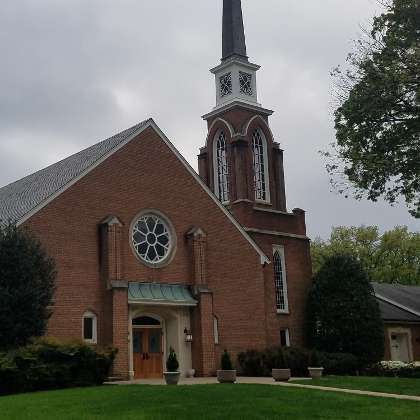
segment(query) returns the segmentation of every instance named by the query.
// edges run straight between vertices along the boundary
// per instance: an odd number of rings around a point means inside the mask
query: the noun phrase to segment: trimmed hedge
[[[25,392],[97,385],[101,385],[107,377],[116,353],[115,349],[103,350],[78,342],[61,342],[49,339],[39,339],[24,347],[4,353],[0,353],[0,394],[7,394]]]
[[[415,362],[409,363],[390,361],[384,361],[374,365],[366,371],[366,374],[370,376],[394,377],[407,378],[416,378],[420,379],[420,362]]]
[[[361,369],[361,364],[357,357],[351,354],[343,353],[327,353],[317,352],[319,359],[320,364],[324,369],[324,373],[328,375],[354,375],[358,374]]]
[[[280,352],[283,353],[286,364],[291,370],[292,376],[299,377],[303,377],[308,376],[308,367],[311,363],[311,352],[305,349],[294,347],[288,347],[284,348],[274,347],[263,351],[249,350],[238,355],[238,361],[241,373],[246,376],[257,377],[271,376],[271,370],[276,367]],[[359,360],[354,356],[350,354],[338,353],[323,353],[317,352],[317,356],[320,364],[325,370],[325,374],[346,375],[353,375],[357,373],[360,368]]]

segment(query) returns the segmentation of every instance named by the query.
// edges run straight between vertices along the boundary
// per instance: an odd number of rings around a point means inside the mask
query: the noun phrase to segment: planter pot
[[[323,374],[324,368],[316,368],[308,367],[309,372],[312,379],[317,379],[321,378]]]
[[[188,378],[193,378],[195,375],[195,369],[189,369],[188,371],[187,369],[186,376]]]
[[[164,372],[164,374],[165,380],[167,385],[177,385],[179,381],[180,377],[180,372]]]
[[[272,369],[272,375],[273,379],[277,382],[286,382],[290,380],[291,376],[291,370],[289,369]]]
[[[217,370],[217,378],[220,384],[221,383],[235,383],[236,381],[236,370]]]

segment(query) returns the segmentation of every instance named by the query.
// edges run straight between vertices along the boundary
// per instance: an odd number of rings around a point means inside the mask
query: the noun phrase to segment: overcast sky
[[[0,8],[0,186],[5,185],[147,118],[152,117],[191,164],[196,168],[196,154],[205,141],[206,127],[200,116],[210,111],[215,104],[214,78],[207,70],[218,64],[221,56],[222,0],[1,0]],[[383,230],[399,225],[408,225],[411,230],[418,230],[418,222],[409,216],[404,206],[393,208],[383,203],[374,204],[341,197],[330,191],[329,182],[319,150],[324,149],[334,140],[330,69],[343,62],[359,34],[359,25],[367,26],[379,8],[374,0],[242,0],[248,51],[251,61],[263,66],[258,75],[259,99],[263,106],[276,110],[270,121],[274,134],[284,149],[288,204],[289,210],[299,206],[307,211],[307,223],[310,236],[328,236],[332,225],[377,225]]]

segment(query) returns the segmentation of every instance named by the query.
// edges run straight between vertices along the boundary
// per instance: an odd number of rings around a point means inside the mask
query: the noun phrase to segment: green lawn
[[[320,380],[299,381],[295,382],[307,385],[312,385],[341,388],[362,390],[407,395],[420,396],[420,379],[390,378],[370,377],[328,376],[320,379]]]
[[[386,419],[419,420],[420,402],[350,395],[331,392],[260,385],[206,385],[170,387],[162,386],[106,386],[98,388],[77,389],[0,397],[0,419],[5,420],[29,419],[34,420],[53,420],[134,419],[202,420],[211,419],[223,420],[246,419],[341,420],[353,419],[362,420],[381,420]]]

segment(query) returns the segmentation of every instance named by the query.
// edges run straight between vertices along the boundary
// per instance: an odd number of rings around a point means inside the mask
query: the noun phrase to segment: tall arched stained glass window
[[[256,129],[253,134],[252,140],[253,156],[254,179],[255,199],[268,202],[269,200],[268,175],[266,142],[264,137],[260,129]]]
[[[287,287],[285,270],[284,255],[284,250],[280,248],[274,248],[273,253],[273,260],[274,276],[275,286],[276,302],[277,312],[288,312],[288,306]]]
[[[215,176],[215,193],[218,198],[221,202],[225,202],[229,201],[229,171],[227,157],[227,151],[226,138],[224,132],[220,131],[218,134],[214,144],[215,145],[214,152]]]

